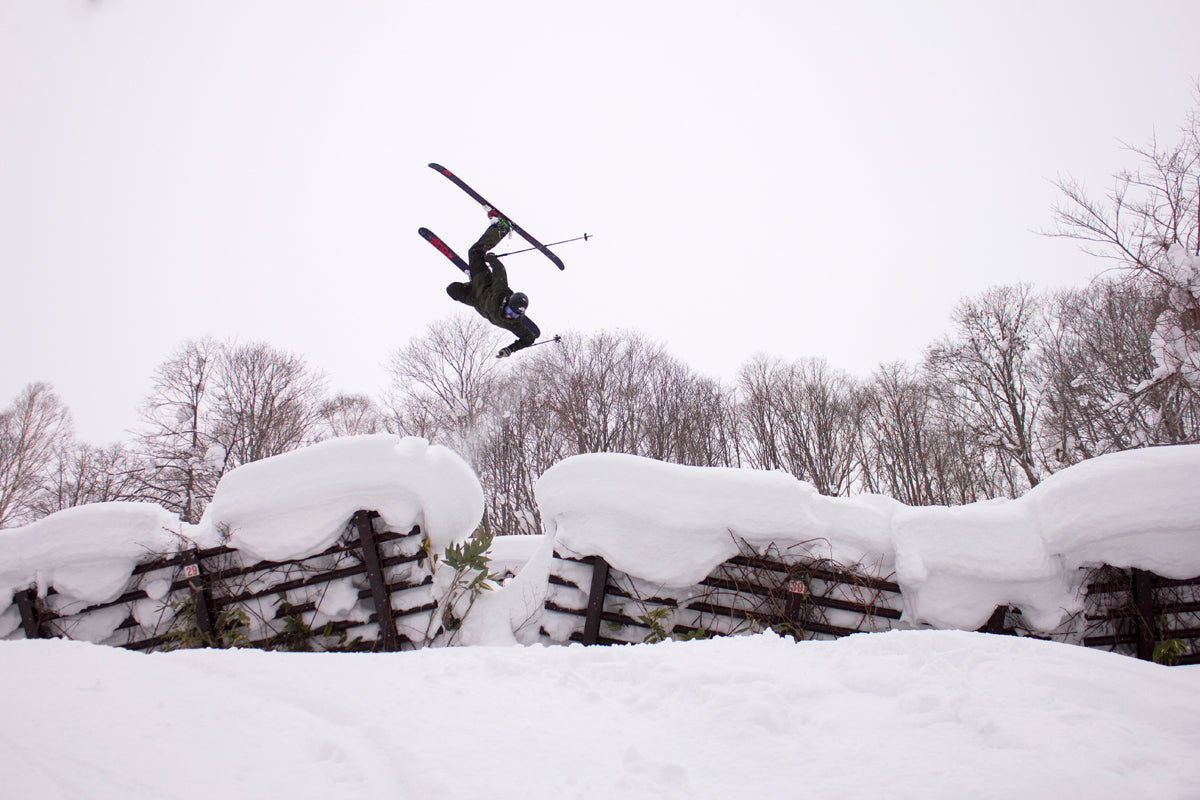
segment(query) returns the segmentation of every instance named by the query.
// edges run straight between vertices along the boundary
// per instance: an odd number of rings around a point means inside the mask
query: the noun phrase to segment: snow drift
[[[809,485],[783,473],[678,466],[627,455],[595,454],[570,457],[547,471],[536,485],[537,501],[550,536],[565,549],[579,555],[600,555],[621,571],[667,588],[694,585],[737,552],[739,539],[757,550],[771,544],[791,554],[827,558],[877,575],[893,573],[904,594],[904,623],[972,630],[983,625],[998,605],[1018,606],[1034,629],[1051,630],[1080,608],[1080,568],[1105,564],[1151,570],[1170,578],[1200,576],[1200,446],[1175,446],[1124,452],[1097,458],[1057,473],[1020,499],[987,501],[960,507],[909,507],[882,496],[823,498]]]
[[[131,576],[136,566],[186,550],[226,545],[236,550],[242,564],[303,558],[324,551],[346,532],[347,522],[358,509],[378,511],[389,529],[405,533],[418,524],[437,552],[470,536],[483,516],[483,494],[477,478],[463,460],[447,448],[431,445],[423,439],[381,435],[340,438],[234,469],[223,477],[200,524],[188,525],[154,503],[103,503],[68,509],[21,528],[0,531],[0,637],[17,635],[21,619],[12,594],[31,585],[71,638],[104,643],[131,615],[145,631],[158,631],[173,618],[169,593],[176,576],[170,568],[138,577],[136,588],[145,592],[146,598],[80,614],[88,606],[110,603],[132,588]],[[357,588],[348,581],[322,589],[317,612],[308,612],[311,621],[323,622],[329,614],[346,611],[358,601]],[[367,618],[369,607],[356,616]],[[297,605],[313,598],[294,599]]]
[[[0,610],[10,602],[14,591],[37,585],[41,597],[52,587],[62,593],[90,603],[107,603],[120,595],[128,581],[133,565],[152,554],[175,552],[182,542],[179,534],[183,526],[174,515],[152,503],[112,502],[67,509],[20,528],[0,531]]]
[[[482,489],[474,473],[455,452],[414,437],[404,438],[383,434],[332,439],[306,448],[239,467],[224,476],[199,526],[201,538],[228,537],[228,545],[254,557],[270,560],[304,557],[325,549],[342,534],[348,521],[356,510],[376,510],[390,529],[404,532],[419,524],[437,553],[451,543],[469,537],[482,518],[484,503]]]

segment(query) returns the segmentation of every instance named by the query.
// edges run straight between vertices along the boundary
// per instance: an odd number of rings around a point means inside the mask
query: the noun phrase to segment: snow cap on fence
[[[470,467],[453,451],[418,438],[382,434],[339,438],[240,467],[224,475],[199,526],[203,531],[229,534],[228,545],[260,559],[282,560],[315,554],[333,544],[345,531],[348,521],[356,510],[377,510],[389,530],[406,531],[419,524],[437,553],[448,544],[469,537],[482,518],[484,502],[481,486]]]
[[[1200,575],[1200,445],[1180,445],[1126,451],[1084,461],[1049,477],[1019,500],[1033,506],[1048,546],[1074,564],[1104,564],[1148,570],[1164,577],[1182,579]]]
[[[135,565],[158,554],[165,555],[176,552],[182,542],[178,534],[184,526],[173,514],[153,503],[109,502],[68,508],[23,527],[0,531],[0,610],[8,606],[14,592],[36,583],[42,597],[51,586],[61,594],[90,603],[109,603],[124,591]]]
[[[738,553],[737,539],[762,552],[769,544],[778,555],[825,558],[883,576],[892,572],[903,593],[905,622],[947,628],[975,629],[983,625],[998,605],[1018,606],[1033,629],[1051,630],[1080,607],[1080,567],[1109,566],[1146,569],[1168,577],[1186,578],[1200,574],[1200,445],[1152,448],[1106,455],[1060,471],[1018,500],[999,499],[955,507],[909,507],[880,496],[822,497],[809,485],[782,473],[678,466],[632,456],[596,454],[571,457],[547,471],[535,488],[548,533],[575,555],[601,555],[616,569],[653,583],[679,588],[700,582],[722,562]]]
[[[1019,606],[1026,620],[1033,628],[1047,630],[1058,626],[1064,611],[1078,606],[1073,570],[1051,553],[1039,533],[1039,525],[1031,507],[1018,501],[1000,499],[959,506],[902,507],[894,516],[891,532],[896,554],[895,579],[902,589],[905,621],[943,628],[978,629],[999,605]]]
[[[755,547],[777,543],[781,549],[791,546],[790,553],[854,563],[865,557],[891,559],[886,533],[892,501],[881,498],[856,503],[836,502],[820,496],[812,486],[782,472],[681,466],[629,455],[592,454],[570,457],[545,472],[534,489],[544,524],[565,546],[581,554],[600,555],[618,569],[652,582],[673,586],[688,586],[703,580],[715,566],[739,553],[739,539]]]

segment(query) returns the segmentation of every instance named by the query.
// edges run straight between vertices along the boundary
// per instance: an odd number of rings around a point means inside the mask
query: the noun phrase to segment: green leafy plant
[[[448,588],[441,603],[442,611],[440,618],[442,628],[451,634],[445,643],[450,643],[461,628],[467,616],[482,593],[493,589],[497,579],[490,571],[490,561],[486,555],[493,541],[493,534],[482,523],[472,537],[462,542],[449,544],[441,557],[442,567],[454,570]],[[433,564],[437,565],[437,555],[432,553],[427,539],[423,549],[430,557]],[[426,640],[430,642],[431,638],[427,633]]]
[[[684,631],[674,634],[673,638],[678,641],[683,641],[704,640],[713,638],[716,634],[707,630],[702,626],[690,631]]]
[[[1174,638],[1163,641],[1156,645],[1153,651],[1152,658],[1155,663],[1163,664],[1172,666],[1177,664],[1180,658],[1188,653],[1188,645],[1181,639]]]
[[[349,641],[347,629],[336,630],[333,620],[328,621],[320,630],[314,629],[304,618],[299,606],[295,606],[288,601],[285,593],[280,593],[276,604],[284,620],[284,629],[272,636],[268,643],[269,649],[277,649],[295,652],[309,652],[320,651],[329,652],[350,651],[356,649],[362,639],[361,635]]]
[[[643,643],[654,643],[664,641],[671,638],[671,633],[666,629],[665,622],[672,610],[667,606],[659,606],[639,616],[638,620],[651,629],[643,639]]]
[[[245,611],[237,607],[229,606],[219,609],[213,616],[213,628],[211,632],[202,631],[198,621],[196,595],[184,599],[172,601],[169,605],[175,613],[173,624],[165,635],[164,650],[211,648],[236,648],[249,646],[247,631],[250,621]]]

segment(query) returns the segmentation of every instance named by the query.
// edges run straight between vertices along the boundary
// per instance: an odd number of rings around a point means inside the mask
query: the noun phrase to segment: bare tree
[[[560,345],[529,353],[500,373],[485,410],[477,415],[471,458],[489,499],[489,520],[497,533],[534,532],[539,523],[532,487],[542,472],[566,456],[588,452],[621,452],[687,464],[726,465],[737,461],[736,412],[730,395],[715,382],[699,377],[658,345],[633,332],[603,332],[586,337],[568,333]]]
[[[391,360],[392,385],[387,398],[388,428],[397,433],[420,436],[453,448],[472,466],[484,489],[488,524],[495,535],[535,532],[541,528],[533,498],[533,484],[541,470],[541,444],[545,442],[545,416],[529,395],[533,388],[511,376],[524,371],[522,367],[497,361],[498,333],[476,316],[461,315],[431,324],[426,333],[395,352]]]
[[[863,442],[861,450],[863,487],[868,491],[884,493],[910,505],[950,505],[967,503],[990,496],[984,456],[977,442],[961,427],[955,428],[949,415],[939,413],[939,398],[945,393],[935,385],[935,377],[899,363],[880,366],[865,393],[866,402],[862,430]]]
[[[476,430],[482,417],[492,406],[499,384],[500,365],[495,358],[498,335],[486,322],[476,316],[459,315],[452,318],[432,323],[424,336],[397,350],[392,356],[389,368],[392,376],[392,385],[386,403],[390,415],[389,426],[394,432],[421,436],[432,441],[453,442],[465,454],[470,448],[470,432]]]
[[[1162,304],[1150,345],[1158,366],[1152,380],[1169,391],[1200,394],[1200,107],[1191,111],[1178,144],[1162,145],[1154,136],[1146,146],[1126,148],[1140,162],[1136,170],[1118,173],[1112,190],[1101,199],[1094,198],[1080,182],[1069,177],[1056,182],[1063,199],[1055,211],[1056,227],[1050,234],[1080,240],[1086,252],[1117,262],[1119,268],[1149,280],[1161,290]]]
[[[386,430],[383,412],[372,399],[365,395],[340,393],[320,404],[317,413],[323,427],[322,438],[327,438],[379,433]]]
[[[936,401],[928,383],[903,364],[893,363],[879,368],[866,395],[863,431],[863,473],[866,489],[884,493],[910,505],[933,505],[940,499],[935,464],[939,444],[934,423],[933,407]]]
[[[927,352],[926,366],[945,390],[941,402],[951,424],[960,425],[997,455],[996,467],[1006,483],[1005,493],[1013,497],[1039,482],[1041,472],[1035,449],[1035,433],[1040,407],[1040,379],[1036,346],[1040,333],[1040,304],[1028,285],[992,287],[976,300],[963,300],[953,314],[958,331],[934,344]]]
[[[141,411],[142,425],[135,446],[143,461],[141,495],[178,514],[185,522],[197,523],[214,491],[221,472],[224,453],[220,452],[215,464],[207,456],[214,442],[210,419],[212,401],[210,391],[217,366],[225,351],[224,347],[210,339],[188,341],[155,369],[152,391],[143,403]]]
[[[692,374],[682,390],[683,402],[687,423],[684,427],[685,434],[680,437],[679,463],[701,466],[740,467],[743,461],[741,422],[735,389],[728,387],[716,380]]]
[[[54,464],[58,453],[65,448],[72,435],[71,414],[47,383],[31,383],[21,391],[12,405],[0,413],[0,528],[24,524],[36,516],[36,505],[46,488],[48,473]]]
[[[544,471],[571,453],[565,438],[557,427],[554,412],[545,404],[540,386],[534,380],[526,380],[533,369],[525,362],[512,371],[493,400],[495,413],[489,415],[485,428],[477,438],[473,464],[485,491],[489,524],[497,535],[538,533],[543,529],[534,494],[534,484]]]
[[[222,448],[224,469],[256,461],[290,451],[315,440],[319,422],[318,409],[324,393],[324,377],[309,367],[303,358],[277,349],[264,343],[252,343],[226,349],[214,375],[215,386],[212,396],[212,439]]]
[[[731,394],[716,381],[700,376],[682,362],[660,349],[649,354],[639,369],[641,374],[630,400],[638,421],[638,453],[652,458],[681,464],[703,466],[727,466],[737,463],[736,406]]]
[[[722,434],[736,430],[734,405],[730,393],[714,381],[702,377],[665,351],[664,345],[650,341],[637,332],[600,332],[587,337],[569,334],[560,347],[545,350],[529,359],[528,382],[538,387],[540,402],[554,413],[555,427],[572,452],[621,452],[685,464],[723,465],[737,461],[736,441],[719,441]]]
[[[540,355],[531,376],[542,390],[542,402],[554,413],[558,429],[570,444],[573,453],[609,452],[641,454],[640,437],[641,432],[639,399],[644,399],[643,377],[653,362],[663,354],[662,346],[651,343],[639,334],[603,331],[586,338],[573,334],[564,337],[562,345]]]
[[[1051,468],[1059,468],[1104,453],[1153,444],[1184,442],[1195,436],[1200,405],[1194,395],[1173,391],[1170,385],[1154,380],[1156,365],[1150,342],[1163,305],[1161,293],[1146,280],[1098,281],[1086,289],[1063,291],[1053,298],[1050,324],[1046,329],[1042,348],[1046,374],[1045,417],[1040,430],[1044,450],[1052,456]]]
[[[812,484],[822,494],[834,496],[848,494],[855,482],[856,455],[866,400],[860,387],[844,372],[832,369],[824,359],[811,358],[789,364],[758,356],[738,373],[743,399],[743,417],[749,434],[751,463],[763,469],[782,469]]]
[[[79,444],[68,447],[60,453],[48,476],[45,489],[34,506],[37,516],[43,516],[67,508],[93,503],[141,499],[141,467],[137,458],[119,442],[106,447]]]

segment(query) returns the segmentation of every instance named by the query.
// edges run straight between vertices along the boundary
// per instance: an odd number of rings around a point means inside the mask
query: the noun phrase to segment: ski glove
[[[505,358],[509,357],[512,353],[509,347],[501,348],[496,357],[498,359]]]

